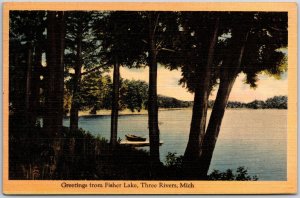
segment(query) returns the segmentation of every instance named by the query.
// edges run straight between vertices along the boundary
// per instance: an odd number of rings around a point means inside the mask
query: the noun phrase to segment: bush
[[[232,173],[234,172],[230,169],[228,169],[224,172],[220,172],[219,170],[213,170],[213,172],[212,173],[208,175],[208,179],[211,180],[224,180],[229,181],[233,180],[240,181],[257,181],[258,179],[258,177],[256,175],[251,177],[251,176],[248,175],[248,170],[244,167],[243,166],[237,168],[236,173]]]
[[[236,181],[257,181],[258,179],[259,178],[255,175],[256,176],[251,176],[248,174],[248,170],[244,167],[242,166],[237,168],[235,174],[232,169],[227,169],[226,171],[222,172],[218,170],[213,170],[213,172],[212,173],[208,175],[207,179],[210,180],[216,180],[231,181],[235,180]],[[184,172],[183,165],[183,156],[177,156],[177,153],[173,153],[169,152],[166,157],[165,164],[166,171],[165,179],[181,179],[184,177],[183,172]]]
[[[169,152],[168,153],[166,157],[165,166],[169,168],[171,167],[174,168],[184,168],[182,167],[183,163],[183,156],[176,156],[177,153],[173,153]]]

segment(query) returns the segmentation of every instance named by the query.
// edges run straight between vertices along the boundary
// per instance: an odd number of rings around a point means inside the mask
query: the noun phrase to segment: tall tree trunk
[[[60,139],[60,135],[62,131],[62,124],[63,102],[63,64],[64,42],[64,12],[57,12],[49,11],[47,17],[48,22],[47,31],[47,39],[48,47],[46,56],[47,64],[47,85],[45,106],[46,111],[44,117],[44,127],[47,134],[49,138],[49,142],[53,149],[55,154],[54,166],[56,166],[57,161],[61,148]]]
[[[31,97],[32,79],[32,59],[33,55],[32,44],[30,44],[32,43],[28,44],[27,62],[26,82],[26,86],[25,105],[26,112],[25,114],[26,118],[26,122],[28,126],[32,126],[32,121],[31,108],[31,103],[30,99]]]
[[[206,63],[203,69],[199,69],[199,64],[196,70],[199,75],[199,80],[195,88],[194,102],[192,118],[189,139],[185,152],[184,157],[184,167],[185,175],[189,178],[198,178],[200,173],[199,169],[200,167],[199,165],[201,153],[201,146],[205,132],[208,102],[210,91],[211,66],[213,61],[214,53],[215,46],[217,42],[217,38],[219,26],[219,18],[216,18],[215,25],[212,32],[212,36],[210,40],[209,47],[207,52],[208,52]]]
[[[33,47],[32,44],[29,44],[27,62],[28,67],[27,70],[26,91],[26,117],[28,126],[34,126],[36,122],[37,118],[38,109],[39,103],[39,98],[40,93],[39,92],[41,69],[40,70],[41,64],[41,60],[42,56],[41,49],[40,47]]]
[[[46,102],[45,123],[45,127],[48,133],[49,137],[58,137],[59,133],[62,128],[62,122],[63,102],[63,63],[64,43],[64,33],[63,12],[55,12],[49,11],[48,14],[47,40],[48,44],[47,57],[47,81]],[[57,27],[60,27],[58,32]],[[58,13],[58,17],[56,16]]]
[[[154,172],[156,168],[160,163],[159,150],[159,142],[160,138],[159,138],[158,115],[157,92],[157,51],[154,36],[155,38],[155,31],[159,14],[149,13],[149,82],[148,105],[148,125],[149,129],[150,149],[150,157],[153,177],[155,177],[155,173]]]
[[[206,133],[203,140],[202,149],[200,160],[201,174],[200,172],[201,177],[205,178],[209,169],[213,153],[220,129],[221,124],[224,114],[230,93],[234,84],[236,77],[233,77],[233,78],[221,81],[219,87],[216,99],[213,108],[210,118]]]
[[[201,153],[201,145],[205,130],[208,104],[209,89],[202,89],[198,87],[195,90],[194,103],[193,108],[191,125],[188,144],[187,145],[184,156],[184,165],[185,175],[189,178],[198,178],[198,174],[199,170],[199,164],[200,160],[199,160]]]
[[[63,107],[64,103],[64,60],[65,42],[66,30],[65,17],[65,13],[67,12],[61,12],[63,11],[59,12],[58,11],[59,31],[59,36],[57,41],[58,43],[58,56],[57,65],[58,63],[57,76],[57,81],[56,81],[58,89],[57,98],[58,96],[58,111],[57,124],[60,128],[61,127],[63,123],[63,119],[64,109]]]
[[[201,173],[202,177],[206,177],[207,175],[212,158],[214,149],[218,138],[222,121],[228,101],[229,97],[231,91],[237,76],[240,70],[244,50],[248,35],[247,31],[239,31],[232,35],[238,38],[233,38],[233,42],[231,44],[231,50],[228,54],[223,66],[222,67],[220,77],[220,83],[216,99],[213,108],[209,122],[203,141],[202,148],[201,147],[202,153],[200,160],[201,162]]]
[[[43,74],[41,73],[42,67],[41,63],[42,59],[42,51],[41,46],[38,45],[35,49],[34,64],[32,81],[31,85],[31,89],[32,91],[30,101],[31,101],[32,111],[32,117],[33,123],[35,123],[37,119],[37,117],[39,113],[40,105],[39,106],[40,96],[41,81],[40,76]]]
[[[75,131],[78,130],[78,124],[79,118],[78,114],[79,110],[79,96],[81,80],[82,57],[82,29],[80,24],[79,23],[79,28],[77,38],[76,60],[75,67],[75,72],[73,82],[74,82],[73,87],[73,94],[71,103],[70,118],[70,129],[71,131]]]
[[[45,131],[46,131],[49,138],[54,137],[57,129],[56,128],[54,121],[56,115],[54,109],[55,109],[54,104],[55,106],[55,99],[53,98],[56,91],[57,90],[55,86],[55,70],[57,66],[56,47],[56,37],[55,32],[56,16],[56,12],[53,12],[49,11],[47,17],[47,47],[48,47],[46,56],[47,66],[47,79],[46,77],[47,83],[46,89],[45,108],[44,123]]]
[[[119,101],[119,97],[120,79],[120,66],[118,60],[118,58],[115,58],[115,61],[113,75],[113,90],[112,103],[111,122],[111,135],[110,142],[113,148],[116,146],[117,142],[117,135],[118,119]]]

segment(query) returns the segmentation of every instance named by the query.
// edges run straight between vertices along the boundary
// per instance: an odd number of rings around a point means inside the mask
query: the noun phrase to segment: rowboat
[[[145,140],[147,139],[139,136],[138,136],[130,134],[126,134],[125,136],[128,141],[141,142],[147,141]]]

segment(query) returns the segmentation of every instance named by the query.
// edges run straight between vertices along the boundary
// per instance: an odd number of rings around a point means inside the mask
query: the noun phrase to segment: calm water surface
[[[260,180],[287,180],[286,154],[287,140],[287,110],[260,110],[238,109],[228,109],[225,114],[209,172],[214,169],[225,170],[229,168],[234,169],[240,166],[247,167],[250,175],[257,175]],[[160,139],[165,142],[160,148],[161,161],[164,161],[168,152],[175,152],[180,155],[183,155],[187,144],[192,112],[190,108],[183,110],[159,111],[160,133]],[[119,117],[118,135],[121,139],[125,139],[125,134],[130,133],[143,136],[148,138],[147,119],[147,115],[125,115]],[[99,135],[108,139],[110,138],[110,116],[85,116],[79,118],[79,127],[91,132],[95,136]],[[68,126],[69,120],[65,119],[63,124]],[[209,110],[208,116],[211,114]]]

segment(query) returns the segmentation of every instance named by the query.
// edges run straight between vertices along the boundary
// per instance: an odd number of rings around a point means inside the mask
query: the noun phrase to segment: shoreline
[[[79,111],[79,115],[80,117],[91,116],[107,116],[111,115],[111,110],[99,110],[95,113],[97,114],[92,114],[88,113],[91,111]],[[119,115],[147,115],[148,113],[148,111],[144,109],[143,109],[139,112],[137,111],[133,112],[128,109],[124,109],[126,110],[119,111]],[[189,108],[161,108],[157,111],[168,111],[185,110],[192,110],[192,107],[187,107]],[[227,110],[245,110],[243,109],[252,110],[281,110],[279,109],[261,109],[243,108],[227,108]],[[68,113],[66,117],[68,117],[70,116]],[[283,110],[288,110],[286,109],[280,109]],[[210,107],[209,110],[212,110]]]
[[[79,111],[79,116],[94,116],[103,115],[103,116],[107,115],[111,115],[111,110],[99,110],[95,113],[97,114],[92,114],[88,113],[91,111]],[[142,109],[139,113],[138,111],[132,112],[132,111],[128,109],[124,109],[126,110],[119,111],[119,115],[147,115],[148,113],[148,111],[144,109]],[[184,110],[189,110],[193,108],[161,108],[157,111],[167,111]],[[68,113],[67,117],[71,116]]]

